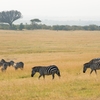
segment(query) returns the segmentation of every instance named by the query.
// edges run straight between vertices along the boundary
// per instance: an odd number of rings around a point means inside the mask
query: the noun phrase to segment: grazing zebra
[[[13,61],[7,62],[3,59],[2,59],[0,63],[0,66],[2,66],[1,71],[5,71],[9,65],[9,68],[12,64],[10,63]]]
[[[6,70],[8,66],[7,63],[4,63],[2,66],[1,70],[2,72]]]
[[[54,79],[55,76],[53,75],[57,74],[60,78],[60,75],[61,77],[60,72],[57,66],[55,65],[52,65],[48,66],[36,66],[32,68],[31,78],[32,77],[36,74],[34,73],[38,72],[40,74],[38,78],[40,78],[42,75],[44,79],[45,77],[45,75],[52,75],[52,79]]]
[[[91,74],[94,70],[97,75],[97,71],[95,71],[100,69],[100,60],[92,60],[89,62],[84,64],[83,71],[83,73],[85,73],[88,67],[89,68],[91,69],[90,74]]]
[[[16,71],[19,67],[21,70],[24,68],[24,63],[22,62],[18,62],[16,63],[12,62],[12,65],[15,69]]]
[[[3,59],[1,60],[2,66],[5,62],[7,65],[7,66],[11,66],[11,62],[12,61],[8,62]]]

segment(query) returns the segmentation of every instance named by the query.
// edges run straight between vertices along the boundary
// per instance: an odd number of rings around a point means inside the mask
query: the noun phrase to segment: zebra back
[[[100,69],[100,61],[97,61],[90,66],[92,68],[90,69],[97,70],[95,69]]]
[[[90,59],[89,63],[92,64],[97,62],[100,61],[100,58],[95,58],[91,60]]]

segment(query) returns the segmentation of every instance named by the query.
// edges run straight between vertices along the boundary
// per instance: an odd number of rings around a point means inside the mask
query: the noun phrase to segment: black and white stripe
[[[93,59],[87,63],[84,64],[83,69],[83,73],[85,73],[88,67],[89,68],[91,69],[90,74],[91,74],[94,70],[97,75],[97,71],[95,71],[100,69],[100,58],[96,58],[94,59]]]
[[[55,65],[51,65],[49,66],[36,66],[32,68],[31,78],[32,77],[36,74],[34,73],[38,72],[40,74],[38,78],[40,78],[42,75],[44,79],[45,77],[45,75],[52,75],[52,79],[54,79],[56,73],[60,78],[60,72],[57,66]]]
[[[22,62],[16,62],[18,63],[12,62],[13,65],[12,65],[15,69],[16,70],[20,68],[22,70],[24,67],[24,63]]]

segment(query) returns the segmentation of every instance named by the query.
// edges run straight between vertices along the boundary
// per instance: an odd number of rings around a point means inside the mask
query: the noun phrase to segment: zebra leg
[[[97,71],[95,70],[96,75],[97,73]]]
[[[90,74],[94,71],[92,70],[91,70]]]
[[[43,75],[44,80],[45,79],[45,75]]]
[[[19,68],[22,70],[23,70],[23,68]]]
[[[7,69],[2,68],[1,67],[1,71],[3,72]]]
[[[1,68],[2,73],[3,72],[3,68]]]
[[[55,76],[53,75],[55,74],[52,74],[52,78],[53,80]]]
[[[38,78],[39,80],[42,75],[40,74]]]
[[[16,70],[19,68],[15,67],[15,71]]]

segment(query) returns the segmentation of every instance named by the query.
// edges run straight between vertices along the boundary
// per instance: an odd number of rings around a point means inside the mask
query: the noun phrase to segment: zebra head
[[[58,71],[57,74],[60,78],[61,75],[60,74],[60,71]]]
[[[83,73],[85,73],[88,67],[89,68],[90,67],[90,63],[85,63],[83,67]]]
[[[36,66],[32,68],[31,77],[33,77],[34,76],[37,71],[38,73],[41,68],[41,66]]]
[[[3,63],[7,62],[3,59],[1,59],[1,62]]]
[[[34,67],[32,68],[31,77],[33,77],[34,76],[36,72],[36,68]]]

